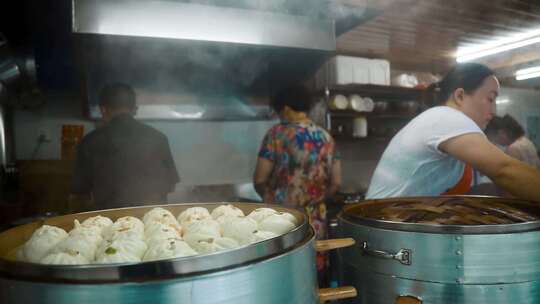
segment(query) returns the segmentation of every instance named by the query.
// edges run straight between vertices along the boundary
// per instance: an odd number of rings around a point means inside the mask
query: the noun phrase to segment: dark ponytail
[[[472,94],[483,84],[484,80],[490,76],[494,75],[494,71],[484,65],[476,63],[466,63],[455,66],[440,82],[432,83],[427,89],[429,93],[435,95],[435,104],[443,104],[448,100],[455,90],[461,88],[468,94]]]

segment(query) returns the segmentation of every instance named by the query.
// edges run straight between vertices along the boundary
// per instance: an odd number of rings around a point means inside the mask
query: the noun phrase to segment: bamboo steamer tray
[[[354,221],[359,221],[374,224],[379,227],[383,227],[401,230],[409,230],[429,232],[450,232],[493,233],[534,230],[540,228],[540,203],[515,199],[480,196],[438,196],[436,197],[410,197],[368,200],[347,206],[342,211],[345,216]]]

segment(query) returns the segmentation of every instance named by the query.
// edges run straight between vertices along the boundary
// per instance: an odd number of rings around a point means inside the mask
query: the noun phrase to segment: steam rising
[[[294,73],[309,75],[305,67],[317,67],[325,59],[319,54],[303,54],[298,50],[291,50],[253,45],[192,40],[99,35],[82,38],[89,44],[83,44],[83,53],[88,49],[84,60],[88,78],[90,99],[95,104],[97,100],[97,94],[102,86],[109,82],[123,82],[133,85],[139,97],[138,103],[144,105],[189,105],[192,109],[188,116],[202,112],[205,118],[211,110],[218,117],[226,111],[233,109],[233,115],[248,116],[257,116],[261,114],[248,96],[270,96],[280,83],[298,81]],[[321,0],[212,0],[193,0],[181,2],[269,12],[275,14],[295,15],[318,20],[325,20],[363,15],[367,0],[357,0],[354,7],[337,1]],[[176,109],[177,117],[183,117],[182,109]]]

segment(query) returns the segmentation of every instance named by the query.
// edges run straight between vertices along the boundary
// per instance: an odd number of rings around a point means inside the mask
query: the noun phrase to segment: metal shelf
[[[364,112],[360,112],[352,110],[330,110],[329,112],[331,116],[336,118],[341,117],[346,118],[353,117],[364,116],[369,119],[379,118],[382,119],[411,119],[415,117],[419,113],[386,113]]]
[[[350,84],[348,85],[332,85],[327,87],[323,94],[329,93],[329,95],[340,94],[358,94],[364,97],[378,98],[392,100],[400,100],[404,101],[413,100],[419,101],[423,100],[426,92],[425,89],[419,88],[410,88],[393,86],[389,86],[365,84]]]

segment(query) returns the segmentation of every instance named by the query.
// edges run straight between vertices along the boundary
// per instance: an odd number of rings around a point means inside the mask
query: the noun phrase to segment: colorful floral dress
[[[285,206],[305,210],[309,218],[310,223],[316,231],[318,239],[325,239],[327,235],[326,208],[324,201],[327,190],[330,185],[332,167],[334,162],[338,158],[334,141],[327,131],[311,122],[283,122],[272,127],[267,133],[263,140],[258,156],[272,161],[274,165],[265,193],[264,201],[268,203],[278,203]],[[325,255],[317,255],[317,266],[318,270],[324,269],[328,263]]]

